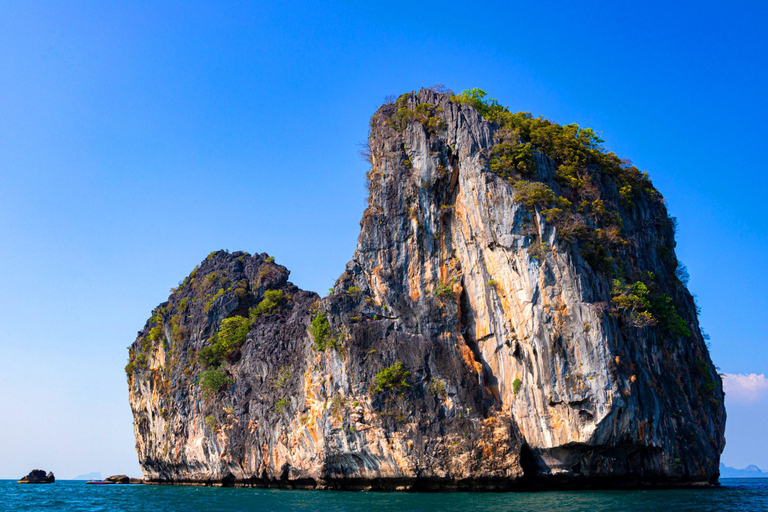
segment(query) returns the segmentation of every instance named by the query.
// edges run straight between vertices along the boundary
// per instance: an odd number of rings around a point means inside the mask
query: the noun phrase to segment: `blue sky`
[[[386,96],[440,83],[457,90],[479,86],[510,108],[596,129],[607,147],[649,172],[679,221],[678,256],[688,267],[716,365],[730,375],[726,464],[742,467],[752,462],[768,470],[768,447],[762,432],[768,412],[768,336],[761,321],[768,309],[768,216],[765,212],[766,169],[767,9],[763,2],[501,2],[478,9],[467,3],[322,3],[176,2],[27,2],[4,2],[0,25],[0,363],[0,437],[3,441],[0,478],[17,478],[36,466],[54,470],[61,478],[89,472],[138,474],[124,371],[128,347],[156,304],[213,249],[269,252],[290,269],[296,285],[323,293],[339,275],[354,250],[365,200],[364,175],[367,168],[356,152],[367,135],[368,119]]]

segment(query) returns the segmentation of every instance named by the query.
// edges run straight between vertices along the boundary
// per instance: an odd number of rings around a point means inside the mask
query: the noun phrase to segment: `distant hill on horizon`
[[[720,465],[720,474],[721,478],[768,478],[768,473],[763,472],[760,468],[755,465],[749,465],[745,468],[739,469],[727,466],[722,463]]]
[[[79,475],[71,479],[74,480],[89,480],[94,479],[101,480],[101,473],[99,472],[91,472],[91,473]]]

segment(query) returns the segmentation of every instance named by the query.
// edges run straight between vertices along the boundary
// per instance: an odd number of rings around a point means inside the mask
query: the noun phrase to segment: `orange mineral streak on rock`
[[[267,443],[263,443],[261,447],[263,457],[262,461],[265,468],[269,468],[270,466],[270,462],[269,455],[270,451],[268,446]]]
[[[462,338],[460,346],[461,353],[465,363],[471,368],[480,375],[482,375],[482,364],[478,361],[476,359],[473,352]]]
[[[371,284],[375,294],[374,300],[379,306],[381,303],[381,297],[386,296],[388,289],[386,282],[383,275],[384,271],[383,266],[380,264],[373,268],[371,275]]]
[[[409,276],[409,295],[410,299],[414,302],[418,302],[419,298],[421,297],[421,293],[419,289],[420,277],[414,273]]]

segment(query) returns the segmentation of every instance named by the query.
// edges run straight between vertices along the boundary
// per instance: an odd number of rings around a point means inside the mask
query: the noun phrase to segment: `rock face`
[[[114,476],[107,477],[104,481],[113,482],[117,484],[127,484],[131,483],[131,479],[126,475],[112,475]]]
[[[327,298],[288,283],[288,271],[265,254],[215,252],[208,256],[153,314],[130,349],[128,376],[138,455],[147,481],[328,488],[494,489],[587,485],[698,485],[717,482],[725,419],[721,381],[712,364],[674,253],[674,224],[646,175],[598,148],[593,132],[513,114],[477,98],[423,90],[380,108],[371,120],[369,196],[356,252]]]
[[[47,473],[43,470],[36,469],[31,471],[28,475],[19,480],[18,483],[31,483],[36,484],[51,483],[55,483],[55,475],[51,472]]]

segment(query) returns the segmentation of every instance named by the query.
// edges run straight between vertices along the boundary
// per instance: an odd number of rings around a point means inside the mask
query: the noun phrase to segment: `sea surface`
[[[55,511],[186,512],[294,511],[393,512],[401,511],[426,512],[454,511],[463,512],[589,511],[662,511],[666,512],[703,511],[768,511],[768,479],[723,479],[721,487],[691,490],[581,491],[563,491],[516,493],[420,493],[269,490],[265,489],[127,485],[93,486],[80,481],[58,481],[54,484],[30,485],[0,479],[0,511]]]

